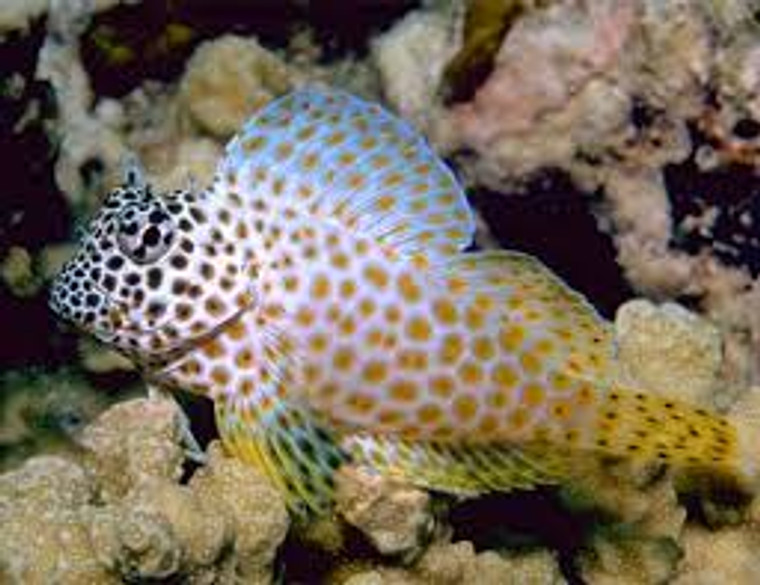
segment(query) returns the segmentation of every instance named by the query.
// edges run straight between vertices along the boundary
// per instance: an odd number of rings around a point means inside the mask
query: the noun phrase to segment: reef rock
[[[674,303],[667,303],[658,307],[647,300],[635,300],[622,305],[617,312],[615,326],[618,357],[623,369],[623,374],[639,387],[652,391],[670,392],[686,402],[711,406],[712,399],[724,382],[721,375],[723,363],[722,340],[718,329],[706,320]]]
[[[112,407],[82,433],[81,447],[85,452],[83,463],[50,456],[30,459],[19,469],[0,476],[0,528],[4,536],[0,541],[0,581],[13,584],[84,583],[96,585],[128,581],[164,579],[192,583],[271,583],[274,557],[288,530],[288,514],[279,493],[256,470],[240,462],[226,458],[217,446],[210,448],[207,465],[195,473],[187,486],[178,483],[182,451],[179,441],[177,408],[173,402],[141,398]]]
[[[265,49],[253,39],[231,35],[227,35],[206,43],[198,48],[188,63],[186,72],[181,83],[180,99],[191,120],[203,130],[218,138],[226,138],[237,132],[248,117],[274,97],[286,92],[294,83],[294,73],[277,57]]]
[[[365,534],[381,554],[411,556],[417,554],[432,531],[434,524],[429,495],[423,491],[371,473],[360,468],[348,466],[341,469],[338,473],[336,485],[336,509],[345,519],[349,523]]]

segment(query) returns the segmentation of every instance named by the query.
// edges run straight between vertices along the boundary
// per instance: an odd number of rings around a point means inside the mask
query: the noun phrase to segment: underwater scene
[[[0,0],[0,585],[197,584],[463,585],[756,584],[760,578],[760,1],[736,0]]]

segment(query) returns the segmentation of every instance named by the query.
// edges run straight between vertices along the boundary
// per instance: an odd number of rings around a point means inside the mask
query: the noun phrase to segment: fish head
[[[233,231],[216,222],[208,192],[178,191],[168,194],[157,194],[138,176],[128,174],[126,181],[106,197],[101,208],[87,225],[76,253],[64,266],[53,282],[48,303],[56,314],[125,354],[137,363],[163,361],[208,337],[252,305],[251,269],[245,255],[245,248],[235,239]]]

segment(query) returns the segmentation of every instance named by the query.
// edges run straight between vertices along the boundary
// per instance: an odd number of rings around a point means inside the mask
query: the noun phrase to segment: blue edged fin
[[[272,102],[251,119],[229,144],[216,176],[215,192],[237,192],[248,200],[261,200],[274,207],[290,206],[374,239],[390,247],[403,256],[419,255],[430,260],[454,254],[470,244],[474,231],[473,216],[465,196],[453,174],[420,135],[407,123],[380,107],[340,91],[310,87],[294,92]]]

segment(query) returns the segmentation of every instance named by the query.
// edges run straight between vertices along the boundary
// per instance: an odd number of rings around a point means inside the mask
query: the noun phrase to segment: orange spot
[[[292,154],[293,150],[293,145],[287,142],[282,142],[275,148],[275,157],[281,161],[287,158]]]
[[[565,402],[561,402],[554,405],[552,409],[552,414],[558,419],[564,421],[568,419],[570,415],[571,411],[570,405]]]
[[[314,312],[310,308],[305,306],[301,306],[297,311],[295,317],[298,324],[304,327],[309,327],[314,323],[315,317]]]
[[[339,327],[340,331],[345,335],[350,335],[354,333],[356,329],[356,322],[349,314],[340,320]]]
[[[447,365],[457,361],[464,350],[464,344],[460,335],[455,333],[449,333],[444,336],[441,342],[438,352],[438,357],[440,362]]]
[[[454,393],[455,385],[451,377],[443,375],[440,375],[430,378],[430,388],[432,393],[443,398],[448,398]]]
[[[218,358],[224,354],[224,349],[220,342],[216,339],[212,339],[200,345],[200,349],[202,353],[210,358]]]
[[[565,390],[569,388],[571,383],[569,377],[563,373],[559,372],[560,373],[553,373],[550,378],[550,383],[553,388],[559,390]]]
[[[527,423],[529,418],[528,414],[526,410],[522,408],[517,408],[509,417],[508,421],[510,426],[515,430],[519,430],[523,428]]]
[[[403,350],[399,352],[398,361],[399,366],[401,369],[422,371],[427,367],[427,353],[417,350]]]
[[[528,373],[534,375],[540,374],[542,370],[542,361],[534,352],[526,351],[520,354],[519,359],[522,368]]]
[[[244,348],[237,353],[235,360],[236,365],[238,368],[245,369],[252,367],[254,361],[253,359],[253,355],[250,349]]]
[[[393,172],[384,177],[382,182],[384,186],[389,187],[395,187],[399,185],[403,182],[403,175],[397,172]]]
[[[519,378],[512,367],[505,363],[497,363],[491,371],[491,380],[496,386],[502,389],[513,389],[516,385]]]
[[[376,406],[376,400],[371,396],[364,394],[353,394],[348,399],[348,407],[361,414],[367,414],[373,410]]]
[[[341,371],[345,371],[350,369],[354,363],[355,357],[353,350],[346,347],[338,348],[333,355],[332,364],[335,369]]]
[[[416,399],[418,394],[416,385],[413,382],[405,380],[398,380],[390,384],[389,389],[390,397],[394,400],[402,402],[411,402]]]
[[[396,410],[389,409],[385,409],[378,413],[378,419],[381,424],[392,427],[398,425],[402,421],[404,417],[402,413]]]
[[[524,405],[528,407],[535,407],[542,404],[545,396],[545,392],[542,386],[536,383],[529,383],[524,386],[522,393],[521,400]]]
[[[247,140],[242,143],[243,149],[249,153],[260,149],[264,146],[267,140],[265,136],[256,136],[258,137],[251,138]]]
[[[405,333],[411,340],[420,342],[427,341],[431,338],[432,330],[429,322],[424,316],[413,316],[406,322]]]
[[[375,203],[375,207],[377,211],[386,212],[392,210],[396,203],[396,198],[391,195],[382,195],[376,199]]]
[[[314,124],[309,124],[311,125],[306,126],[297,132],[296,137],[299,141],[306,141],[310,139],[316,132],[316,128]]]
[[[472,354],[478,359],[482,361],[489,361],[495,354],[495,345],[492,339],[487,336],[479,336],[474,339],[472,343]]]
[[[478,408],[477,401],[471,396],[466,395],[460,396],[454,399],[453,406],[455,416],[462,422],[466,422],[472,420],[476,415]]]
[[[387,367],[385,363],[381,361],[374,360],[367,363],[362,370],[362,377],[367,383],[374,384],[382,382],[387,376]]]
[[[410,274],[405,272],[398,275],[397,285],[399,292],[404,299],[405,300],[410,303],[415,303],[419,301],[422,295],[421,288],[416,284],[414,277]]]
[[[211,379],[217,384],[221,386],[225,385],[229,382],[230,378],[229,372],[225,368],[221,366],[215,366],[211,371]]]
[[[319,300],[325,299],[330,294],[330,281],[324,274],[317,274],[314,278],[311,285],[311,294],[314,299]]]
[[[592,388],[589,384],[582,384],[578,390],[576,396],[577,401],[579,405],[587,405],[591,403],[594,396],[594,392]]]
[[[373,300],[369,298],[364,298],[359,302],[358,307],[360,314],[364,317],[368,317],[373,314],[376,308],[375,304]]]
[[[390,305],[385,308],[384,314],[387,321],[392,324],[398,322],[401,318],[401,311],[397,305]]]
[[[340,283],[339,289],[339,293],[342,298],[347,299],[353,297],[356,292],[357,288],[355,281],[350,280],[345,280]]]
[[[304,379],[306,383],[311,385],[315,383],[320,377],[321,373],[320,368],[314,364],[309,363],[304,365],[303,372]]]
[[[462,382],[467,385],[477,385],[482,381],[483,375],[481,367],[475,361],[466,361],[458,368],[458,374]]]
[[[377,328],[371,328],[367,333],[366,338],[367,344],[371,347],[376,347],[382,344],[385,337],[383,331]]]
[[[374,263],[370,263],[365,266],[363,270],[363,275],[366,280],[377,288],[383,289],[388,285],[389,277],[385,269],[381,266]]]
[[[506,392],[502,391],[493,391],[489,392],[486,398],[488,406],[494,409],[499,410],[504,409],[508,405],[510,401],[509,396]]]
[[[345,253],[341,252],[336,252],[331,256],[330,261],[332,266],[338,269],[345,269],[349,264],[349,258]]]
[[[308,343],[311,350],[318,353],[324,352],[328,345],[328,340],[327,336],[321,333],[314,333],[309,339]]]
[[[420,423],[427,425],[433,424],[440,420],[443,416],[442,410],[437,406],[433,404],[427,404],[418,409],[417,413],[417,417]]]
[[[436,319],[440,322],[447,325],[452,325],[456,323],[458,318],[458,313],[455,305],[449,299],[436,299],[433,303],[433,313]]]
[[[467,328],[473,331],[482,328],[485,323],[485,313],[473,305],[470,305],[465,311],[464,321]]]
[[[447,281],[447,287],[450,292],[456,295],[461,294],[466,291],[468,287],[467,283],[464,279],[457,277],[450,277]]]
[[[499,427],[499,420],[495,416],[487,414],[483,416],[478,426],[478,430],[482,435],[489,436],[493,435]]]
[[[499,341],[501,349],[506,352],[513,353],[518,350],[525,339],[525,330],[519,325],[514,324],[512,325],[508,325],[499,331]]]
[[[341,131],[335,131],[326,137],[325,142],[329,145],[334,146],[339,144],[346,140],[346,134]]]

